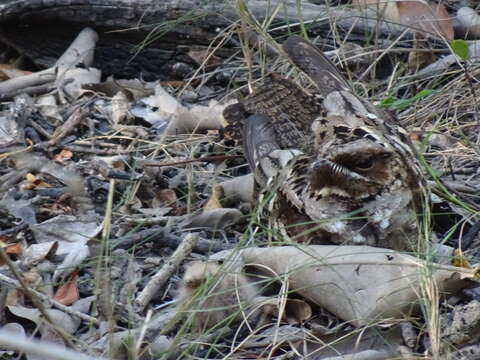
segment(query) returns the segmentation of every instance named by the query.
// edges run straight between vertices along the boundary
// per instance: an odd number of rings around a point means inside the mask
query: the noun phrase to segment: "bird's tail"
[[[288,38],[283,44],[283,49],[296,66],[306,73],[316,83],[321,94],[325,96],[334,91],[352,91],[352,89],[346,80],[333,63],[317,48],[309,42],[299,36],[293,35]]]

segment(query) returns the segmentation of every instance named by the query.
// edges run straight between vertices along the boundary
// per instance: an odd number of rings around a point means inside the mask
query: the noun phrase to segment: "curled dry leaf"
[[[26,264],[31,266],[37,264],[47,258],[56,254],[58,247],[58,241],[49,242],[40,244],[33,244],[28,246],[23,255],[23,260]]]
[[[354,0],[353,4],[361,8],[367,7],[377,11],[383,18],[394,23],[402,24],[421,32],[425,35],[437,37],[444,37],[450,41],[454,39],[454,30],[448,13],[444,6],[429,0],[406,0],[402,1],[396,0]]]
[[[28,320],[34,322],[41,330],[47,328],[51,328],[48,324],[44,325],[45,322],[41,313],[40,310],[36,309],[28,308],[24,306],[7,306],[8,310],[14,315],[20,318]],[[65,312],[55,309],[47,309],[47,313],[50,317],[55,325],[63,329],[69,334],[73,334],[78,327],[69,315],[64,313]]]
[[[83,218],[69,215],[60,215],[38,224],[32,225],[31,228],[38,243],[55,241],[59,241],[58,255],[69,253],[73,243],[85,243],[99,233],[103,226],[98,224],[95,220],[87,216]]]
[[[378,319],[401,316],[410,311],[413,304],[418,302],[419,287],[422,282],[422,269],[427,266],[433,270],[431,281],[435,281],[441,294],[447,294],[466,286],[465,278],[473,278],[477,270],[457,268],[452,266],[431,263],[427,264],[420,259],[391,250],[366,246],[335,246],[312,245],[310,246],[291,246],[268,248],[250,248],[239,251],[244,263],[261,265],[270,269],[280,276],[288,276],[291,291],[295,291],[311,301],[356,326],[362,326]]]
[[[0,244],[0,246],[4,247],[4,250],[7,255],[12,255],[21,256],[23,252],[23,247],[21,243],[19,241],[18,243],[12,244],[11,244],[4,246]],[[5,263],[2,258],[1,260],[0,258],[0,266],[5,264]]]

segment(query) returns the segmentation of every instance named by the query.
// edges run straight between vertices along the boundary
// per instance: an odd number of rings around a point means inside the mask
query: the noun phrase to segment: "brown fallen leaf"
[[[425,31],[424,35],[436,37],[444,37],[450,41],[454,39],[454,29],[448,13],[445,7],[441,4],[437,4],[429,0],[407,0],[403,1],[391,0],[355,0],[351,3],[360,8],[368,8],[376,10],[385,19],[392,22],[402,24],[406,26],[410,26],[415,29]]]
[[[48,188],[52,186],[38,177],[30,173],[29,172],[26,176],[27,183],[23,185],[23,189],[28,190],[32,190],[36,188]]]
[[[71,151],[63,149],[62,151],[55,156],[54,160],[59,163],[63,165],[66,160],[70,160],[73,156],[73,154]]]
[[[67,281],[58,288],[55,294],[54,299],[60,303],[67,306],[71,305],[79,299],[79,294],[77,284],[78,270],[75,270],[69,277]]]
[[[23,247],[21,243],[20,242],[13,244],[7,245],[9,244],[5,244],[2,242],[3,245],[0,245],[1,246],[3,247],[6,254],[9,255],[16,255],[18,256],[23,254]],[[6,263],[3,261],[4,260],[0,258],[0,266],[4,265]]]

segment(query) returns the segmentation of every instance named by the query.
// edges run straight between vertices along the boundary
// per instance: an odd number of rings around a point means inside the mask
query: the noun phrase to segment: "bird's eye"
[[[370,159],[365,159],[361,161],[355,163],[355,168],[356,170],[365,171],[371,170],[374,167],[375,161],[373,158],[368,158]]]

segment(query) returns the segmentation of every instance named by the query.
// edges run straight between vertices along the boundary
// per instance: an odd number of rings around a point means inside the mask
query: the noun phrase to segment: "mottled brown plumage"
[[[292,82],[282,81],[283,86],[267,84],[254,93],[243,103],[245,120],[243,138],[245,153],[258,185],[263,189],[264,194],[271,194],[267,208],[277,231],[294,240],[322,243],[371,245],[402,250],[413,250],[417,243],[417,221],[416,212],[420,211],[428,196],[427,190],[410,141],[405,130],[396,124],[391,116],[364,99],[358,97],[332,63],[315,47],[299,37],[292,36],[283,45],[285,51],[297,66],[308,74],[318,86],[318,95],[308,95]],[[278,88],[283,92],[279,95],[274,92]]]

